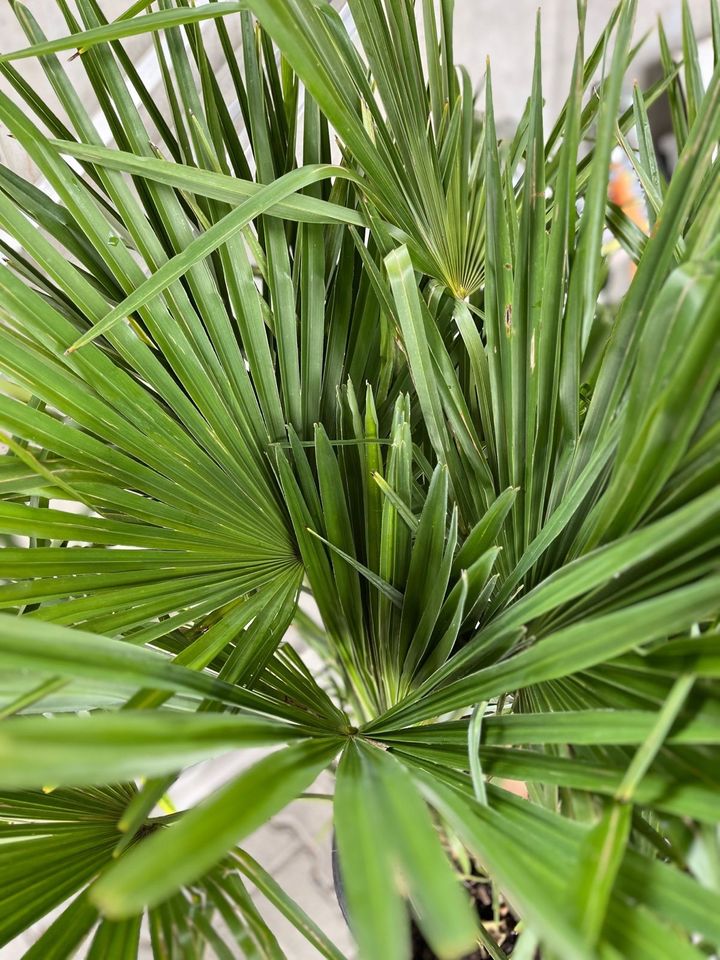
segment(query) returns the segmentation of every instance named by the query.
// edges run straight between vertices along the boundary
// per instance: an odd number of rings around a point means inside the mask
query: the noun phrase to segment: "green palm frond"
[[[74,894],[74,898],[28,950],[27,957],[67,958],[84,945],[89,958],[134,957],[141,948],[141,923],[146,920],[151,948],[155,956],[181,955],[189,956],[210,948],[216,956],[233,956],[240,950],[243,956],[254,958],[282,958],[280,946],[255,905],[246,884],[250,879],[297,927],[322,954],[332,960],[342,960],[342,955],[294,902],[277,890],[261,865],[239,847],[191,885],[185,886],[159,905],[126,920],[103,919],[84,886],[98,869],[109,865],[118,839],[117,819],[135,793],[133,784],[121,783],[111,787],[10,793],[0,795],[0,826],[4,839],[0,856],[5,884],[2,938],[6,939]],[[143,840],[163,831],[173,819],[173,814],[156,817],[145,826]],[[11,812],[13,825],[4,824],[5,812]],[[218,917],[226,926],[218,931]]]
[[[0,943],[11,939],[70,899],[26,956],[135,958],[146,928],[153,957],[281,960],[286,954],[254,904],[250,883],[326,958],[343,959],[329,938],[238,843],[308,789],[323,769],[335,771],[334,823],[347,912],[362,960],[409,960],[409,915],[439,957],[501,951],[468,902],[457,876],[485,877],[521,919],[519,952],[571,960],[699,958],[720,950],[718,803],[720,555],[720,339],[720,13],[711,0],[715,71],[704,79],[690,9],[682,3],[682,63],[660,27],[661,80],[623,100],[637,2],[622,0],[595,45],[587,50],[583,2],[569,95],[554,125],[546,130],[539,26],[531,93],[514,136],[498,141],[490,67],[481,97],[452,55],[452,1],[349,0],[353,29],[326,0],[136,2],[110,23],[95,0],[58,0],[68,36],[48,41],[29,9],[12,2],[28,46],[0,57],[0,120],[37,172],[34,182],[0,166],[0,537],[0,868]],[[192,809],[169,812],[164,798],[186,766],[245,747],[273,748]],[[609,163],[617,147],[634,171],[648,223],[608,200]],[[647,111],[667,97],[679,159],[669,179],[657,158]],[[602,302],[611,237],[634,265],[618,304]],[[148,88],[124,41],[146,34],[162,88]],[[34,57],[46,75],[56,108],[23,79],[22,61]],[[58,54],[76,53],[92,96],[81,98]],[[293,621],[316,655],[312,661],[287,633]],[[298,607],[301,590],[312,594],[319,618]],[[525,783],[527,799],[505,790],[506,780]]]

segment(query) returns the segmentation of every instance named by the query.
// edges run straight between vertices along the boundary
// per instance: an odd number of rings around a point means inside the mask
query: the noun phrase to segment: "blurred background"
[[[567,95],[576,39],[575,2],[569,0],[456,0],[455,59],[469,70],[474,86],[480,88],[488,55],[492,62],[496,117],[500,135],[512,131],[523,110],[530,89],[536,13],[539,5],[542,17],[543,79],[547,123],[555,118]],[[330,865],[330,804],[324,801],[297,801],[254,836],[245,846],[351,957],[350,938],[335,901]],[[173,798],[179,809],[195,803],[256,758],[258,751],[249,751],[197,766],[186,773],[173,790]],[[678,57],[681,46],[681,0],[638,0],[636,41],[655,26],[659,14],[662,18],[671,49]],[[292,960],[310,960],[318,955],[275,910],[259,898],[257,904],[276,929],[282,946]],[[653,32],[638,52],[627,79],[626,93],[629,98],[634,80],[645,88],[659,76],[659,45]],[[141,37],[125,44],[147,86],[163,101],[161,79],[149,38]],[[49,38],[66,34],[62,14],[53,0],[25,0]],[[26,46],[25,38],[8,1],[0,0],[0,46],[3,52]],[[701,56],[708,70],[712,62],[708,0],[688,0],[698,38],[709,38],[701,44]],[[590,50],[615,5],[615,0],[588,0],[586,50]],[[0,130],[0,162],[31,179],[34,172],[6,131]],[[22,75],[53,106],[54,97],[37,62],[28,59],[17,65]],[[30,930],[22,938],[0,950],[0,960],[20,958],[38,933]],[[662,151],[663,132],[669,128],[669,118],[658,104],[652,115],[655,139]],[[80,59],[68,65],[81,97],[90,95]],[[130,0],[99,0],[107,18],[115,18],[130,5]],[[314,787],[320,792],[331,789],[329,778]],[[8,83],[0,77],[2,91],[13,95]],[[672,169],[674,157],[666,156],[666,170]],[[111,139],[103,122],[98,124],[100,131]],[[233,112],[231,88],[228,82],[228,101]],[[343,0],[333,0],[338,9],[344,10]],[[220,69],[217,76],[222,86],[226,79]],[[616,198],[625,207],[623,195]]]
[[[534,44],[535,17],[539,7],[542,16],[543,80],[547,122],[554,119],[566,96],[573,61],[576,32],[576,5],[574,0],[455,0],[455,49],[457,62],[467,66],[475,86],[481,85],[487,55],[491,58],[494,79],[495,109],[499,133],[512,128],[521,114],[530,89]],[[658,16],[662,17],[671,49],[677,52],[681,46],[681,0],[638,0],[636,39],[653,30]],[[634,79],[645,85],[656,78],[659,50],[656,35],[651,35],[639,51],[628,79],[628,93]],[[148,87],[156,85],[161,98],[161,80],[148,37],[141,37],[126,44]],[[62,14],[53,0],[25,0],[25,4],[40,22],[49,38],[66,33]],[[0,47],[5,51],[25,46],[25,39],[8,0],[0,0]],[[587,50],[591,47],[607,20],[617,0],[587,0]],[[688,0],[698,37],[710,35],[710,5],[708,0]],[[38,64],[25,60],[21,66],[22,75],[52,103],[54,98]],[[27,171],[15,145],[0,133],[0,161],[16,169]],[[109,19],[117,16],[129,6],[129,0],[101,0],[101,6]],[[80,62],[71,65],[80,95],[88,88]],[[709,64],[711,60],[711,45],[708,40],[705,55]],[[342,11],[345,0],[332,0],[335,6]],[[656,112],[655,121],[661,128],[663,122]],[[212,24],[204,24],[203,30],[212,30]]]

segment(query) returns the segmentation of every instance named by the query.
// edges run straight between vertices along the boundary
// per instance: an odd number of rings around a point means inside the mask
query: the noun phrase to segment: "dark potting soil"
[[[501,951],[508,956],[512,955],[518,936],[515,929],[519,920],[501,900],[497,917],[499,922],[495,925],[491,885],[479,879],[475,881],[465,881],[464,885],[471,895],[479,917],[488,932],[498,944]],[[413,922],[412,935],[413,960],[437,960],[437,956],[428,945],[418,927]],[[490,954],[481,946],[461,959],[463,960],[488,960]],[[541,960],[538,953],[535,960]]]

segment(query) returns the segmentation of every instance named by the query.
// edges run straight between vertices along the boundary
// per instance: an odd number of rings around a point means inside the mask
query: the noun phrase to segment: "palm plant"
[[[583,2],[570,94],[553,129],[544,133],[539,31],[533,89],[514,137],[497,141],[489,67],[482,104],[452,54],[452,0],[349,0],[357,39],[326,0],[141,1],[109,23],[96,0],[58,0],[69,36],[47,41],[28,8],[12,2],[30,46],[1,58],[0,118],[43,178],[40,187],[1,168],[0,428],[7,451],[0,464],[2,706],[0,736],[0,934],[3,944],[60,904],[66,905],[26,956],[134,958],[146,922],[155,958],[285,956],[247,891],[250,881],[329,959],[343,954],[239,843],[331,768],[335,770],[334,823],[348,917],[363,960],[409,958],[408,908],[438,957],[504,956],[470,905],[457,876],[471,862],[523,919],[516,957],[649,959],[711,956],[720,943],[718,614],[720,298],[720,13],[712,0],[715,71],[705,90],[690,13],[683,5],[683,63],[674,63],[662,33],[664,78],[621,110],[623,79],[631,59],[635,0],[621,2],[593,50],[585,51]],[[156,810],[182,768],[234,748],[281,745],[191,810],[167,814]],[[635,169],[647,208],[648,232],[606,199],[610,156],[619,145]],[[646,110],[660,96],[669,99],[680,161],[667,183],[656,159]],[[637,266],[618,306],[597,306],[606,273],[606,229]],[[163,100],[146,87],[122,40],[149,32],[164,85]],[[77,51],[97,101],[93,111],[80,99],[57,54]],[[12,63],[37,56],[60,106],[57,114]],[[323,676],[314,675],[285,635],[294,620],[323,656]],[[322,626],[297,608],[300,589],[312,592]],[[217,69],[228,71],[239,118],[221,94]],[[505,779],[527,783],[527,800],[504,790]]]

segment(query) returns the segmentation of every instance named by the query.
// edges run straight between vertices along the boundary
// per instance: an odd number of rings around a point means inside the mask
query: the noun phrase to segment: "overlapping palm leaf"
[[[539,39],[531,98],[514,138],[497,141],[490,72],[481,104],[452,58],[452,3],[350,0],[359,45],[330,4],[313,0],[137,4],[108,24],[95,0],[59,1],[71,36],[48,42],[27,8],[13,4],[31,46],[1,61],[1,119],[37,168],[41,187],[0,169],[2,396],[2,607],[0,661],[5,672],[0,740],[1,846],[13,887],[0,906],[5,941],[71,895],[76,897],[27,955],[69,957],[85,942],[91,956],[135,957],[144,909],[155,956],[284,956],[246,891],[241,874],[274,903],[326,958],[341,954],[238,843],[338,762],[334,820],[351,924],[364,960],[408,957],[407,906],[438,956],[463,957],[479,940],[494,957],[498,949],[469,909],[453,871],[471,856],[524,919],[519,949],[559,957],[704,957],[718,948],[718,641],[720,528],[718,402],[720,15],[712,3],[716,69],[705,90],[689,11],[683,7],[683,64],[675,65],[662,34],[664,77],[621,112],[622,81],[633,54],[634,0],[624,0],[586,57],[583,7],[570,95],[554,128],[544,133]],[[190,811],[160,817],[155,809],[183,767],[238,747],[284,744]],[[648,233],[607,200],[608,164],[617,145],[635,167],[648,213]],[[667,94],[680,161],[668,184],[655,157],[646,110]],[[597,307],[606,272],[606,228],[637,265],[618,308]],[[121,40],[150,32],[165,92],[149,91]],[[60,105],[57,115],[11,63],[38,55]],[[317,678],[283,637],[293,617],[326,664]],[[98,104],[81,102],[57,54],[77,50]],[[315,598],[322,627],[295,609],[303,577]],[[516,799],[490,781],[524,781],[530,799]],[[229,105],[217,79],[224,71],[235,96]],[[337,135],[342,162],[332,165],[331,136]]]

